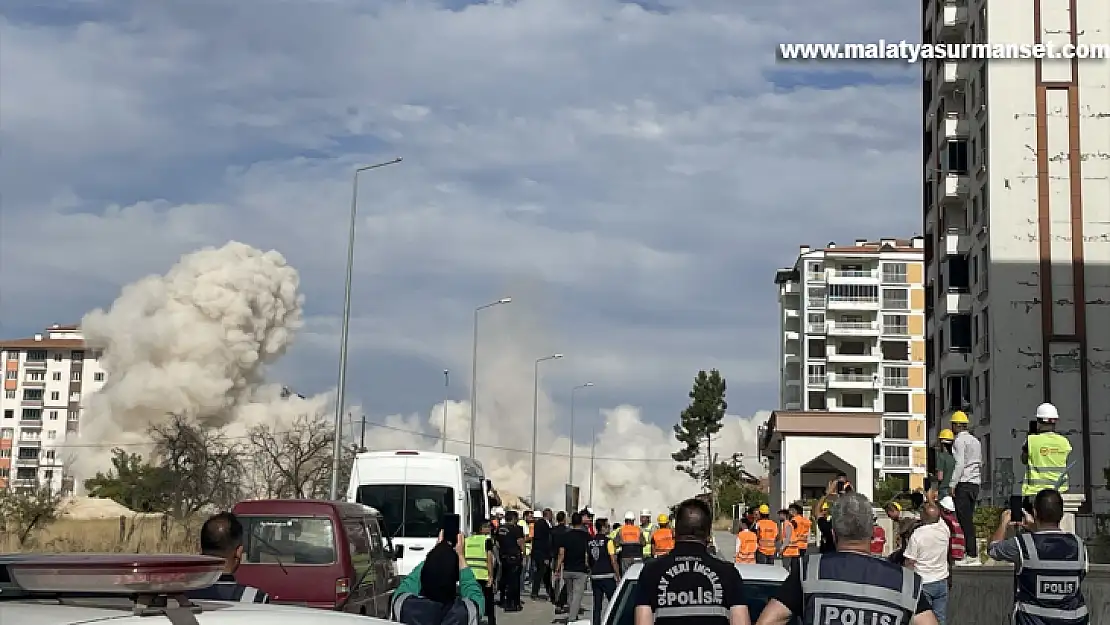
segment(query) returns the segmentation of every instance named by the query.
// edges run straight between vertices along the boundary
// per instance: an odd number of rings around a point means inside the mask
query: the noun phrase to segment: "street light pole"
[[[590,461],[589,488],[588,499],[590,508],[593,506],[593,502],[592,498],[594,486],[595,460],[596,456],[597,424],[596,426],[596,419],[592,429],[592,439]]]
[[[338,482],[342,445],[342,419],[345,407],[345,398],[352,290],[354,257],[354,249],[356,237],[358,186],[359,174],[364,172],[400,163],[403,159],[399,157],[388,161],[356,168],[353,174],[349,226],[343,313],[342,317],[340,355],[334,423],[333,462],[330,489],[330,500],[338,500]]]
[[[531,474],[530,505],[534,510],[537,506],[536,491],[537,454],[538,440],[538,373],[540,363],[551,360],[564,358],[562,353],[556,353],[549,356],[537,359],[534,365],[533,432],[531,454]]]
[[[591,382],[586,383],[573,387],[571,391],[570,422],[570,434],[569,475],[568,484],[574,485],[574,445],[575,423],[575,394],[579,389],[588,388],[595,385]]]
[[[449,387],[449,370],[444,368],[443,372],[445,380],[445,395],[443,409],[443,432],[441,449],[442,453],[446,453],[447,433],[448,411]]]
[[[477,354],[479,319],[479,313],[483,310],[499,305],[512,303],[511,296],[477,307],[474,312],[472,354],[472,369],[470,414],[470,431],[469,454],[471,458],[476,458],[476,430],[477,412],[476,408],[477,392]]]

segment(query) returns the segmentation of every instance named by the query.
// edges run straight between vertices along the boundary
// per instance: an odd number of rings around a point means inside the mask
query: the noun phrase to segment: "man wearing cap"
[[[952,448],[955,464],[951,477],[947,476],[943,479],[952,490],[957,517],[965,536],[973,538],[967,543],[967,556],[959,565],[965,566],[981,564],[978,555],[978,546],[975,538],[974,512],[980,492],[982,455],[980,442],[969,431],[969,418],[963,411],[956,411],[951,418],[951,429],[956,433]]]
[[[962,529],[955,515],[955,505],[951,496],[948,496],[941,499],[938,503],[941,510],[941,519],[948,525],[950,532],[949,559],[953,563],[962,561],[966,555],[966,540]],[[948,582],[951,584],[951,577]]]
[[[660,557],[668,554],[674,548],[675,542],[674,532],[669,525],[670,521],[669,516],[662,512],[657,519],[658,527],[652,534],[650,541],[651,557]]]
[[[645,542],[643,550],[643,557],[645,560],[651,557],[651,537],[656,528],[652,522],[651,510],[645,508],[641,510],[639,520],[641,531],[643,532]]]
[[[647,542],[643,530],[636,523],[636,515],[631,511],[627,511],[624,517],[624,523],[618,530],[614,543],[618,550],[622,576],[632,565],[643,560],[643,552]]]
[[[758,539],[758,547],[755,561],[759,564],[773,564],[777,551],[778,525],[770,517],[770,507],[765,504],[759,507],[760,519],[756,522],[755,529]]]
[[[1043,403],[1037,407],[1035,414],[1035,431],[1028,435],[1021,453],[1021,460],[1027,466],[1022,486],[1022,495],[1029,501],[1043,489],[1054,489],[1061,493],[1066,493],[1068,489],[1067,469],[1069,456],[1072,448],[1067,438],[1057,433],[1056,428],[1059,417],[1056,407],[1050,403]]]
[[[955,467],[955,459],[952,453],[952,447],[955,436],[952,430],[945,428],[938,433],[935,460],[935,474],[937,489],[936,498],[942,499],[951,495],[948,481],[951,477]]]
[[[818,503],[817,508],[819,515],[816,521],[818,527],[819,537],[819,542],[818,549],[819,553],[828,553],[836,551],[836,539],[833,533],[830,514],[830,504],[827,498],[822,498]]]

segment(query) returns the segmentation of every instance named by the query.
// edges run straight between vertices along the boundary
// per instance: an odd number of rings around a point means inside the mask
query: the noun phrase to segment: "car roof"
[[[162,616],[135,616],[131,611],[130,602],[120,603],[111,600],[82,599],[60,605],[55,599],[48,602],[25,600],[0,603],[5,619],[21,625],[77,625],[92,621],[109,622],[113,625],[170,625],[169,617]],[[195,615],[198,625],[269,625],[302,625],[306,622],[322,625],[384,625],[390,621],[354,614],[301,607],[264,604],[197,601],[204,611]]]
[[[242,501],[233,506],[233,512],[237,515],[258,515],[319,514],[334,511],[342,518],[368,515],[381,516],[376,509],[362,504],[349,502],[297,499],[266,499]]]
[[[782,582],[787,578],[788,572],[781,566],[777,565],[755,564],[741,564],[737,563],[734,566],[740,574],[743,580],[755,582]],[[643,563],[636,563],[622,576],[628,579],[638,579],[641,571],[643,567]]]

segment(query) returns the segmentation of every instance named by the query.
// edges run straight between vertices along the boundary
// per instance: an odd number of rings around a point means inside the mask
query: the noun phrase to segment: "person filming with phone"
[[[1059,527],[1064,514],[1062,494],[1055,489],[1043,489],[1034,496],[1032,516],[1022,510],[1020,498],[1016,500],[1016,509],[1003,511],[1000,524],[992,537],[988,551],[992,559],[1015,564],[1014,616],[1011,622],[1015,625],[1089,625],[1090,617],[1080,588],[1089,568],[1087,555],[1083,540]],[[1015,536],[1007,538],[1006,534],[1011,527],[1018,529]]]
[[[440,532],[439,541],[428,553],[423,562],[417,565],[409,575],[404,578],[393,595],[391,603],[392,620],[409,625],[478,625],[485,612],[485,597],[482,588],[465,558],[465,539],[458,531],[458,524],[456,519],[454,533],[448,533],[449,539],[445,538],[445,530]]]

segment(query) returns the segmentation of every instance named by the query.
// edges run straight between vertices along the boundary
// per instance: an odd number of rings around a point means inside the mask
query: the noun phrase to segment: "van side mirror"
[[[404,552],[404,545],[397,544],[393,548],[391,554],[391,560],[398,560],[402,559]]]

